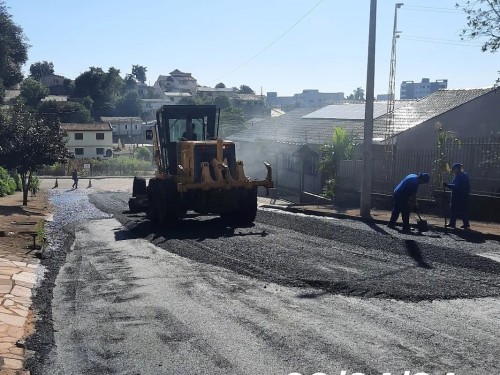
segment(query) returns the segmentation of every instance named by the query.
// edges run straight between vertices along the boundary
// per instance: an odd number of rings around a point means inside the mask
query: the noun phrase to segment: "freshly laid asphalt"
[[[313,216],[320,216],[341,219],[349,219],[365,223],[387,224],[390,216],[390,211],[372,210],[372,217],[369,221],[361,218],[358,209],[346,210],[340,210],[330,205],[297,205],[284,201],[272,201],[268,198],[259,198],[259,206],[264,209],[272,209]],[[429,225],[429,231],[448,235],[477,244],[487,240],[500,241],[500,224],[471,221],[471,231],[457,230],[449,230],[444,227],[444,219],[429,215],[424,215]],[[89,193],[93,191],[112,191],[116,193],[122,192],[129,194],[132,186],[132,178],[104,179],[94,178],[90,180],[82,179],[80,182],[81,190],[89,189]],[[283,285],[302,286],[322,289],[331,293],[336,293],[350,295],[356,295],[356,290],[352,293],[343,285],[331,282],[326,284],[318,279],[303,278],[300,285],[284,281]],[[59,179],[57,191],[63,192],[54,196],[55,200],[61,200],[60,205],[64,206],[68,204],[71,209],[72,199],[66,201],[64,193],[70,190],[71,180],[67,179]],[[55,179],[43,179],[41,188],[49,190],[54,187]],[[482,256],[500,263],[500,253],[492,251],[489,255],[482,254]],[[475,296],[497,296],[496,292],[487,292],[483,293],[479,290],[473,290]],[[430,242],[433,240],[432,236],[424,236],[423,239],[414,227],[412,234],[423,240]],[[52,287],[58,269],[51,270],[49,266],[49,275],[53,273],[48,280]],[[450,266],[454,266],[453,262],[461,262],[460,254],[454,254],[455,260],[445,260]],[[92,211],[88,212],[89,218],[102,217],[102,213]],[[443,261],[440,256],[435,253],[427,260],[434,261]],[[398,235],[400,227],[396,230],[386,229],[388,233]],[[455,295],[448,298],[465,297],[467,295]],[[60,262],[64,260],[65,254],[61,254]],[[300,223],[297,222],[297,229],[300,233]],[[60,225],[65,227],[64,217]],[[426,299],[425,296],[420,296],[417,300]],[[268,219],[263,215],[263,223]],[[407,247],[407,251],[411,253],[412,249]],[[422,268],[425,268],[425,264],[421,263]],[[75,209],[81,207],[75,204]],[[405,240],[406,245],[410,240]],[[50,304],[49,300],[44,303]],[[391,298],[390,294],[385,296]],[[82,217],[86,217],[84,212]],[[269,219],[271,224],[273,219]],[[465,262],[469,261],[464,258]],[[51,293],[47,297],[51,297]]]

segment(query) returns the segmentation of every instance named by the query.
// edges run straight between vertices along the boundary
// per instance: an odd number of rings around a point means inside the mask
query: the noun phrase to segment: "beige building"
[[[160,75],[154,85],[156,91],[160,93],[169,92],[188,92],[192,94],[196,92],[197,86],[197,80],[189,73],[185,73],[175,69],[174,71],[170,72],[168,76]]]
[[[61,124],[61,128],[67,132],[67,147],[68,151],[73,152],[77,159],[112,157],[112,129],[110,123],[97,123],[87,124],[65,123]]]

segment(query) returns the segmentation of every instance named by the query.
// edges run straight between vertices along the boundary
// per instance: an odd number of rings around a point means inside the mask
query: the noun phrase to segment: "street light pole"
[[[373,121],[374,93],[375,54],[376,28],[376,18],[377,0],[371,0],[370,7],[369,37],[368,50],[367,74],[366,93],[365,115],[364,128],[363,155],[363,169],[361,193],[360,212],[360,216],[366,218],[370,218],[371,201],[373,165],[372,160]]]

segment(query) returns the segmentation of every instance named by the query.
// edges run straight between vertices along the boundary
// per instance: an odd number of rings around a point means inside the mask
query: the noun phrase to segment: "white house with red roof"
[[[77,159],[97,158],[112,157],[112,126],[108,123],[91,123],[87,124],[73,123],[61,123],[61,129],[65,130],[67,134],[66,148],[73,153]]]

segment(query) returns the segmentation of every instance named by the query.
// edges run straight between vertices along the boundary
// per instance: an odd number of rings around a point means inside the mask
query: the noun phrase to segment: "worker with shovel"
[[[388,227],[394,229],[395,225],[400,213],[401,213],[403,225],[403,231],[410,231],[409,216],[410,218],[410,206],[416,207],[416,195],[420,184],[428,184],[430,180],[429,174],[425,173],[421,173],[418,175],[414,174],[410,174],[403,179],[396,187],[393,194],[394,202],[392,213]]]
[[[457,218],[461,218],[463,222],[462,228],[467,230],[470,226],[468,215],[468,201],[470,189],[469,178],[467,174],[463,170],[463,165],[460,163],[454,163],[451,169],[455,176],[450,183],[443,182],[443,187],[451,189],[450,220],[446,227],[455,228]]]

